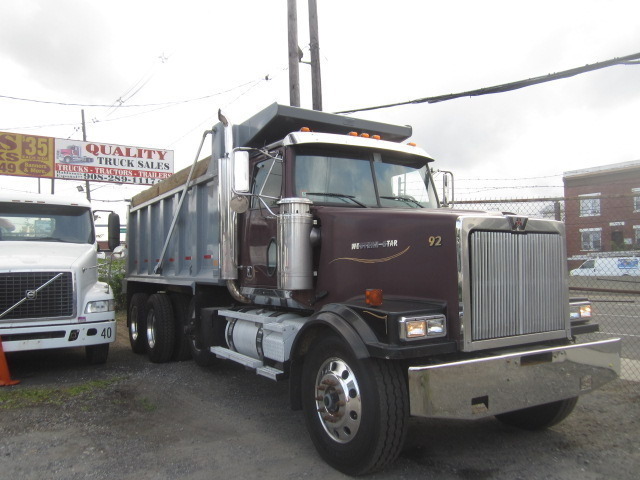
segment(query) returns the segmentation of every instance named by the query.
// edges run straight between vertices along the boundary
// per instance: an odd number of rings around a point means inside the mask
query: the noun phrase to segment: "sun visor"
[[[303,127],[309,127],[312,131],[324,133],[345,134],[354,131],[380,135],[384,140],[399,142],[405,140],[411,136],[413,129],[409,126],[402,126],[355,118],[323,112],[282,105],[274,103],[241,124],[235,125],[234,129],[235,145],[249,147],[261,147],[272,143],[284,138],[287,134],[298,131]]]

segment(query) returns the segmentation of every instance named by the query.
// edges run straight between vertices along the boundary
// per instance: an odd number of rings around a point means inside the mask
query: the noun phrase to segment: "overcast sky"
[[[215,124],[219,107],[236,123],[274,102],[288,104],[286,0],[191,0],[173,1],[22,0],[3,3],[0,33],[0,95],[75,105],[68,106],[0,98],[0,130],[81,140],[81,111],[84,107],[89,141],[175,150],[176,171],[192,163],[203,131]],[[636,0],[492,1],[318,0],[324,111],[332,112],[468,90],[524,79],[640,52],[640,3]],[[456,172],[456,194],[482,199],[561,194],[562,189],[524,189],[540,185],[560,186],[563,171],[640,159],[640,65],[614,67],[508,93],[360,113],[355,116],[413,126],[413,140],[437,159],[435,167]],[[136,193],[140,188],[93,183],[93,199],[122,199]],[[307,0],[298,0],[299,43],[309,61]],[[0,176],[0,188],[37,192],[37,180]],[[311,107],[310,66],[301,63],[302,106]],[[78,195],[77,182],[58,180],[55,192]],[[43,192],[49,190],[50,181],[42,181]],[[118,105],[113,109],[91,105]],[[498,190],[498,186],[519,187]]]

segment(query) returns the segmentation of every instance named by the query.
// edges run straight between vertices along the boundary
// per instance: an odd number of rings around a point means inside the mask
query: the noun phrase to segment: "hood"
[[[96,265],[96,246],[92,244],[79,244],[52,242],[26,242],[0,241],[0,269],[6,271],[16,271],[28,269],[63,269],[91,267]]]

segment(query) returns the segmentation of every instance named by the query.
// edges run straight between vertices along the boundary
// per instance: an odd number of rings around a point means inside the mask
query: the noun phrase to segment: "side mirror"
[[[249,175],[249,152],[245,151],[235,151],[233,154],[233,161],[234,175],[233,188],[234,192],[241,193],[249,192],[250,188]]]
[[[113,251],[116,247],[120,245],[120,219],[118,214],[111,212],[108,217],[108,246],[110,251]]]

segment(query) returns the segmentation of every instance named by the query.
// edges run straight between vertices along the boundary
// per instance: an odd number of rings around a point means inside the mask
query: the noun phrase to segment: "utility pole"
[[[312,101],[313,109],[320,111],[322,110],[322,97],[321,78],[320,65],[319,44],[318,27],[317,4],[317,0],[308,0],[309,16],[310,45],[311,61],[312,89]]]
[[[297,11],[296,0],[287,0],[288,12],[288,46],[289,68],[290,106],[300,107],[300,92],[299,69],[299,60],[300,62],[297,29]]]
[[[85,120],[84,109],[81,110],[82,122],[82,126],[83,140],[85,143],[87,139],[86,132],[86,127]],[[90,185],[89,180],[86,180],[85,183],[86,196],[88,201],[91,201],[90,192]]]

